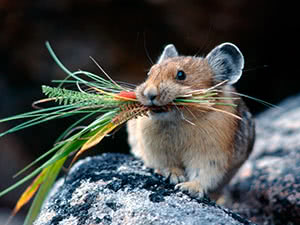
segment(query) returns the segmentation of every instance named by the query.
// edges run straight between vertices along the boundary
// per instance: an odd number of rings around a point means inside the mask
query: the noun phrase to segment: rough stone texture
[[[41,213],[34,225],[79,224],[77,225],[92,224],[144,224],[190,224],[253,224],[238,215],[209,201],[208,199],[201,200],[192,198],[184,193],[174,190],[174,186],[165,181],[163,177],[154,174],[152,170],[143,168],[142,162],[128,155],[114,154],[104,154],[101,156],[88,158],[79,162],[75,165],[65,181],[61,180],[56,185],[43,208]]]
[[[260,224],[300,224],[300,104],[300,95],[289,98],[279,105],[280,109],[271,109],[259,115],[256,122],[257,126],[257,137],[253,153],[248,161],[241,169],[238,174],[232,182],[230,189],[235,203],[227,206],[234,208],[238,212],[250,219]]]

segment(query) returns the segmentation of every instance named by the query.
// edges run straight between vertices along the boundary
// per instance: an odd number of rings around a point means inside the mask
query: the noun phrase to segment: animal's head
[[[209,88],[221,82],[227,80],[226,85],[231,85],[238,81],[242,74],[242,70],[244,66],[244,59],[242,54],[236,46],[230,43],[223,43],[212,50],[205,58],[192,56],[180,56],[177,51],[174,45],[170,44],[165,47],[156,64],[152,66],[148,73],[148,77],[145,82],[137,87],[136,92],[138,100],[143,104],[147,106],[163,106],[172,102],[177,97],[194,90]]]

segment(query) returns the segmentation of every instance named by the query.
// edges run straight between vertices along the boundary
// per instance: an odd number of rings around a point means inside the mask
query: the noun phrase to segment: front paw
[[[175,184],[176,184],[187,181],[184,175],[184,170],[179,168],[173,167],[175,168],[171,168],[165,169],[155,170],[155,172],[160,174],[164,176],[169,179],[170,183]]]
[[[199,182],[195,181],[187,181],[189,182],[178,183],[175,187],[175,189],[180,189],[182,191],[186,191],[191,195],[195,197],[199,197],[200,198],[204,197],[204,193],[205,193],[204,189],[202,187]]]

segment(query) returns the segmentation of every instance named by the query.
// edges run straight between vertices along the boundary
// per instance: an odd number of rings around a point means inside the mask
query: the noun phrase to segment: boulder
[[[99,156],[87,158],[76,163],[65,180],[58,181],[49,196],[43,207],[39,216],[34,224],[37,225],[50,225],[62,224],[66,225],[109,224],[136,224],[134,225],[155,224],[175,225],[184,224],[226,224],[231,225],[236,224],[253,224],[237,214],[217,205],[206,198],[202,199],[193,198],[178,190],[161,176],[153,173],[151,169],[144,168],[141,161],[130,156],[121,154],[106,154]]]
[[[256,140],[253,152],[248,161],[246,162],[232,181],[229,187],[233,201],[231,204],[227,203],[226,206],[233,208],[236,212],[240,213],[251,220],[260,224],[300,224],[300,103],[300,95],[289,98],[280,104],[279,108],[275,108],[268,110],[256,117]]]

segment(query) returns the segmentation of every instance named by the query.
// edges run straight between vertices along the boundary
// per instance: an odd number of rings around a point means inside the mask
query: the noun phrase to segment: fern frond
[[[66,105],[80,103],[87,106],[91,107],[96,106],[101,106],[105,105],[110,102],[111,104],[112,102],[112,97],[103,95],[84,92],[75,91],[66,89],[65,88],[53,87],[43,85],[42,88],[42,92],[47,96],[60,104]]]

